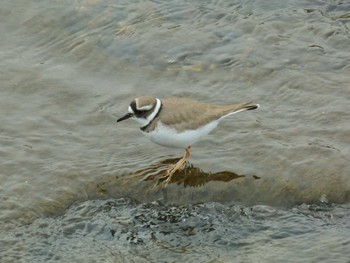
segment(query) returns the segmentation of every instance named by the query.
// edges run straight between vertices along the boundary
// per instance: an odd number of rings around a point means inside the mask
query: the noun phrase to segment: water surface
[[[303,259],[307,261],[345,262],[349,255],[349,221],[338,218],[348,218],[350,194],[350,92],[350,36],[349,32],[350,4],[345,1],[110,1],[89,0],[83,1],[10,1],[4,0],[0,12],[0,108],[2,112],[0,130],[0,226],[1,242],[0,256],[10,262],[80,261],[87,258],[86,254],[97,242],[103,257],[89,255],[92,262],[114,262],[119,259],[128,262],[137,255],[133,252],[136,245],[140,260],[151,262],[164,257],[164,261],[183,261],[198,257],[198,262],[229,262],[235,255],[238,261],[297,261]],[[193,147],[190,162],[184,171],[176,175],[167,189],[153,188],[157,176],[183,152],[154,145],[141,135],[136,122],[115,123],[116,119],[124,114],[131,100],[140,95],[189,97],[210,103],[223,104],[251,101],[261,104],[259,110],[238,114],[222,122],[215,131]],[[118,203],[128,197],[135,203],[124,206],[115,205],[111,211],[126,213],[127,222],[135,220],[130,211],[141,209],[146,218],[174,207],[174,216],[182,209],[196,210],[203,206],[222,206],[224,210],[251,210],[262,205],[275,211],[261,221],[249,218],[247,228],[234,212],[224,218],[216,238],[207,238],[196,214],[191,217],[192,230],[200,232],[194,240],[176,236],[170,246],[183,248],[190,241],[200,248],[174,251],[167,246],[133,244],[117,231],[113,238],[107,233],[108,244],[99,241],[105,238],[72,224],[70,235],[64,237],[62,223],[71,212],[84,225],[92,220],[74,211],[82,205],[86,211],[105,206],[104,199]],[[306,213],[299,211],[311,207],[325,208],[331,221],[319,220],[318,208]],[[92,234],[90,239],[73,249],[76,238]],[[207,211],[208,218],[221,218],[222,213],[213,208]],[[213,241],[218,252],[214,255],[207,254]],[[183,227],[170,222],[171,231],[175,232]],[[142,232],[146,243],[152,238],[150,232]],[[152,210],[140,208],[159,202]],[[36,233],[39,226],[50,234]],[[143,257],[148,250],[154,250],[153,256]],[[305,253],[298,254],[301,248],[310,247]],[[46,248],[58,244],[51,252]],[[99,209],[92,216],[99,218]],[[57,232],[50,232],[57,225]],[[121,241],[114,241],[118,234]]]

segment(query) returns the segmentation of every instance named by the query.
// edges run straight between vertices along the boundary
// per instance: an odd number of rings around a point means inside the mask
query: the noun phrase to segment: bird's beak
[[[128,119],[134,115],[131,113],[127,113],[126,115],[118,119],[117,122],[118,122]]]

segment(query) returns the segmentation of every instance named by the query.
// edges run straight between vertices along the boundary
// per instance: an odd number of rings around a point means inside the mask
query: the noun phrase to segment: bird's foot
[[[184,155],[176,164],[172,165],[167,169],[166,174],[160,177],[159,179],[165,179],[162,183],[164,188],[166,187],[171,180],[172,177],[176,171],[181,170],[184,166],[186,162],[189,158],[190,156],[190,152],[191,146],[188,146]],[[158,179],[157,186],[159,181]]]

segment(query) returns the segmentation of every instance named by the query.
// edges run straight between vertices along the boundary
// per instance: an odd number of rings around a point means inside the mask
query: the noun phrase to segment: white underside
[[[193,144],[199,140],[199,139],[208,134],[215,128],[216,128],[220,120],[217,120],[203,126],[196,130],[187,130],[183,132],[179,133],[174,129],[169,128],[165,126],[160,122],[158,124],[155,130],[148,133],[147,132],[143,132],[144,135],[157,144],[168,147],[183,148]]]

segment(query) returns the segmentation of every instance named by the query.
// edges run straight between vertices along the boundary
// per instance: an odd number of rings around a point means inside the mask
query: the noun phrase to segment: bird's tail
[[[225,106],[224,114],[222,117],[230,116],[230,115],[238,113],[244,111],[249,110],[253,110],[258,108],[261,106],[258,104],[254,104],[251,102],[246,102],[248,103],[243,103],[227,106]]]

